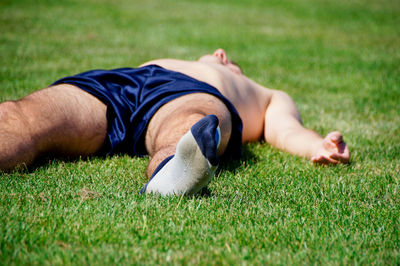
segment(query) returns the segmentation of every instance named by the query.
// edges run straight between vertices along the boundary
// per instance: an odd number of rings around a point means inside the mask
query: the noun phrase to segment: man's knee
[[[230,138],[232,127],[231,115],[225,104],[220,99],[208,94],[199,93],[195,94],[191,94],[180,97],[166,104],[158,110],[151,120],[149,124],[146,136],[146,147],[150,155],[151,155],[162,147],[172,143],[176,144],[183,135],[197,122],[202,118],[207,115],[213,114],[217,116],[219,120],[219,124],[221,132],[221,143],[218,150],[218,154],[221,155],[227,146]]]

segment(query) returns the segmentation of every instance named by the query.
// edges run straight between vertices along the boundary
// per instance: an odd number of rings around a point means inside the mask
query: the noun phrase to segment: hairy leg
[[[146,147],[151,157],[148,167],[147,174],[150,177],[158,165],[169,156],[175,154],[177,144],[182,137],[189,131],[194,124],[204,117],[211,114],[216,115],[219,121],[219,125],[221,134],[221,141],[218,150],[218,154],[222,155],[228,144],[231,132],[231,117],[229,112],[225,105],[218,99],[212,95],[196,93],[180,97],[160,108],[150,121],[146,135]]]
[[[103,145],[106,135],[106,106],[96,98],[80,89],[70,85],[62,84],[37,91],[17,101],[8,101],[0,104],[0,170],[10,170],[18,166],[31,164],[37,157],[50,154],[70,156],[85,156],[97,152]]]
[[[327,164],[346,163],[350,160],[350,153],[341,133],[336,131],[329,134],[324,138],[312,130],[307,129],[302,126],[301,120],[295,104],[291,98],[287,94],[280,91],[274,91],[271,101],[267,109],[265,117],[265,139],[272,145],[276,147],[289,152],[293,154],[305,157],[317,163]]]

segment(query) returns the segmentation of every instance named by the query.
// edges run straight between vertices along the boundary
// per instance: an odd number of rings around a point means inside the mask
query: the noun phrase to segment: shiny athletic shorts
[[[123,153],[140,156],[146,155],[145,140],[146,129],[151,118],[161,106],[181,96],[193,93],[205,93],[213,95],[220,99],[230,111],[232,119],[232,134],[224,157],[236,159],[241,156],[242,122],[234,106],[215,88],[206,83],[199,81],[181,73],[168,70],[156,65],[151,65],[134,69],[130,68],[124,68],[109,70],[94,70],[63,78],[51,85],[68,84],[74,85],[91,94],[107,105],[107,136],[104,147],[103,152],[107,154]]]

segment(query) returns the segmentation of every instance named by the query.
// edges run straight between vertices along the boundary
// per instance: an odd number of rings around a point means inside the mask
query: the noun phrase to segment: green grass
[[[194,1],[150,0],[146,1],[64,0],[60,1],[4,0],[0,2],[0,101],[19,98],[64,76],[95,68],[110,68],[137,65],[152,58],[169,57],[192,60],[219,47],[224,47],[232,58],[239,63],[249,77],[269,87],[287,91],[296,101],[306,126],[325,134],[336,129],[343,132],[352,152],[351,165],[332,167],[316,167],[304,159],[288,155],[261,143],[245,145],[243,161],[224,164],[208,188],[209,194],[195,197],[176,197],[138,196],[138,191],[146,181],[145,172],[147,158],[131,158],[127,156],[81,159],[73,161],[59,160],[44,161],[33,171],[24,170],[0,176],[0,264],[152,264],[396,264],[400,263],[400,22],[400,2],[396,0],[300,0],[272,1],[253,0]]]

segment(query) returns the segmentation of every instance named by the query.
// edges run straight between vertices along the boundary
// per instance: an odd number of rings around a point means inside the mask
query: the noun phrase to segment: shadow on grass
[[[39,170],[45,170],[53,166],[58,163],[70,163],[72,164],[80,162],[84,162],[97,159],[104,160],[111,156],[105,155],[92,155],[88,156],[80,156],[76,157],[62,156],[44,156],[37,159],[32,165],[28,166],[21,166],[5,174],[20,175],[24,176]],[[243,145],[241,159],[230,160],[226,160],[221,162],[218,171],[226,171],[231,173],[234,175],[242,167],[244,162],[254,161],[258,158],[251,150],[250,146],[246,145]],[[212,197],[216,195],[206,186],[202,190],[192,197],[201,198],[207,198]],[[115,154],[118,155],[124,155],[122,154]]]
[[[219,168],[220,170],[229,172],[233,174],[235,174],[238,170],[242,166],[244,161],[255,161],[257,157],[252,151],[248,145],[242,145],[242,154],[240,159],[231,160],[223,161],[220,164]],[[206,198],[214,196],[215,194],[209,190],[208,186],[202,188],[200,192],[196,195],[194,196],[199,197],[204,197]]]
[[[96,154],[94,155],[73,157],[69,156],[62,156],[52,155],[44,156],[40,157],[34,161],[31,165],[27,166],[26,165],[18,167],[8,173],[20,172],[21,173],[28,173],[36,171],[40,168],[48,166],[55,162],[76,163],[80,161],[86,161],[94,159],[105,159],[111,156],[107,155]],[[231,172],[235,172],[235,170],[241,166],[243,161],[255,160],[256,156],[250,149],[247,145],[242,145],[242,152],[241,159],[230,160],[226,160],[221,162],[219,168],[225,171]],[[121,153],[122,154],[116,154],[110,157],[120,155],[125,155]]]
[[[220,167],[220,169],[233,173],[235,173],[240,166],[242,166],[243,162],[246,161],[255,161],[257,157],[252,151],[249,145],[242,145],[242,154],[240,158],[241,159],[230,160],[221,162]]]
[[[52,166],[53,164],[58,162],[69,163],[77,163],[80,161],[87,161],[95,159],[106,159],[108,155],[101,155],[79,156],[75,157],[69,156],[52,156],[48,155],[50,156],[43,156],[36,159],[32,164],[28,166],[24,165],[19,166],[12,170],[4,173],[9,174],[25,174],[32,173],[38,170],[42,169],[42,170]]]

